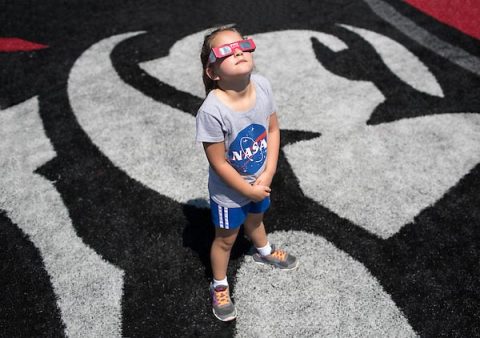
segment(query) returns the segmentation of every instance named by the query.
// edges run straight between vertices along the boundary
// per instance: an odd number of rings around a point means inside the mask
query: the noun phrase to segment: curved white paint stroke
[[[60,196],[50,181],[34,173],[34,170],[54,157],[55,153],[44,132],[38,112],[38,100],[34,98],[19,105],[0,112],[0,166],[2,170],[0,177],[0,209],[6,210],[8,217],[28,236],[40,253],[54,290],[68,337],[121,337],[121,301],[123,285],[123,271],[106,262],[80,239],[73,228],[66,208]]]
[[[375,107],[384,101],[384,97],[378,89],[372,83],[363,81],[352,81],[332,73],[322,66],[316,57],[312,45],[311,38],[315,37],[323,44],[335,51],[346,48],[345,44],[333,36],[313,31],[295,30],[289,30],[270,33],[259,34],[254,37],[260,46],[266,46],[255,57],[256,66],[260,73],[264,75],[271,81],[279,111],[280,127],[288,129],[293,129],[324,133],[354,126],[368,120]]]
[[[236,275],[237,280],[234,293],[238,314],[236,322],[237,337],[416,337],[415,333],[404,316],[378,282],[363,265],[349,256],[321,237],[302,232],[292,231],[288,232],[276,232],[269,235],[269,240],[295,254],[301,262],[298,270],[286,272],[255,264],[250,256],[246,257]]]
[[[182,91],[190,93],[201,98],[205,97],[205,92],[202,77],[202,68],[199,57],[203,42],[203,38],[210,30],[205,30],[188,36],[177,41],[171,48],[167,56],[150,61],[144,62],[138,65],[150,75]]]
[[[383,238],[387,238],[398,232],[403,225],[412,221],[421,210],[433,204],[439,199],[480,161],[480,114],[444,114],[401,120],[396,122],[374,126],[359,126],[354,129],[338,130],[334,133],[326,133],[320,138],[285,146],[284,150],[305,194],[342,217],[346,218]]]
[[[435,77],[429,70],[426,65],[419,60],[418,57],[411,52],[406,48],[397,42],[383,35],[364,29],[343,24],[339,25],[359,35],[373,46],[387,67],[403,81],[415,89],[433,96],[444,97],[443,91]]]
[[[131,177],[162,194],[182,203],[191,203],[206,206],[208,202],[207,181],[207,162],[202,148],[195,144],[195,117],[151,99],[123,82],[111,64],[110,53],[117,44],[130,37],[140,34],[140,32],[118,35],[102,40],[85,51],[75,63],[71,71],[68,82],[68,94],[72,108],[80,124],[96,146],[117,166],[123,170]]]
[[[210,30],[204,30],[188,36],[176,42],[171,48],[167,57],[141,63],[141,68],[154,77],[182,91],[188,92],[199,97],[204,97],[205,93],[202,78],[202,68],[199,57],[204,37]],[[286,34],[295,38],[301,35],[307,39],[311,36],[315,36],[328,47],[336,52],[348,48],[343,42],[334,36],[314,31],[285,31],[280,32],[252,35],[255,40],[263,36]],[[257,43],[257,49],[254,55],[256,57],[266,52],[270,46],[263,44],[263,38],[261,43]],[[281,47],[295,47],[297,40],[291,40],[287,45]],[[298,51],[301,53],[305,51]]]
[[[373,110],[384,98],[374,85],[367,82],[347,80],[328,71],[318,62],[312,49],[311,36],[315,38],[335,52],[348,48],[343,42],[334,36],[319,32],[307,30],[286,30],[252,35],[258,47],[253,54],[257,70],[271,81],[278,106],[281,125],[285,128],[321,132],[330,129],[368,120]],[[140,66],[151,75],[183,91],[188,91],[200,97],[205,96],[201,77],[201,69],[199,54],[205,30],[186,37],[175,44],[167,57],[143,63]]]

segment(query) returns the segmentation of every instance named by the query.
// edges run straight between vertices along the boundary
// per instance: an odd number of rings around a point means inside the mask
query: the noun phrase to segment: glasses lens
[[[240,44],[240,48],[243,49],[251,49],[252,47],[251,43],[248,41],[242,41]]]
[[[211,63],[214,63],[216,61],[216,57],[213,51],[211,51],[211,53],[209,55],[209,61],[207,62]]]
[[[224,46],[224,47],[219,48],[219,53],[223,56],[225,56],[232,53],[232,49],[228,46]]]

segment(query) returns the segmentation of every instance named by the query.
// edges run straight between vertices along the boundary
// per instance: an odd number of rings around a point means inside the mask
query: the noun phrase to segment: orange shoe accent
[[[272,257],[276,258],[281,261],[285,261],[287,253],[285,251],[278,249],[271,253]]]
[[[214,289],[215,297],[216,301],[219,306],[226,305],[230,303],[229,297],[229,293],[228,288],[227,288],[222,291],[223,290],[218,290]]]

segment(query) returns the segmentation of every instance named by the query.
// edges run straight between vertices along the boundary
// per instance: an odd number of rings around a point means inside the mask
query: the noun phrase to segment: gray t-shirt
[[[196,117],[196,142],[224,142],[226,151],[225,155],[227,160],[243,177],[251,185],[265,169],[267,153],[267,140],[270,115],[277,110],[274,102],[270,84],[267,79],[258,74],[252,74],[251,79],[256,91],[256,101],[253,108],[244,112],[233,111],[220,101],[212,90],[208,95],[199,110]],[[248,203],[249,199],[226,184],[210,166],[209,171],[209,181],[208,185],[210,196],[220,206],[231,208],[240,207]]]

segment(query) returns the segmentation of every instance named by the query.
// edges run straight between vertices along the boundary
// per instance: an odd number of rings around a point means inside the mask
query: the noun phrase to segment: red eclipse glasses
[[[209,56],[209,63],[214,63],[217,59],[224,58],[233,54],[236,49],[240,49],[241,51],[248,52],[252,52],[255,50],[256,46],[253,39],[245,39],[228,44],[220,45],[222,46],[212,48],[211,52]]]

